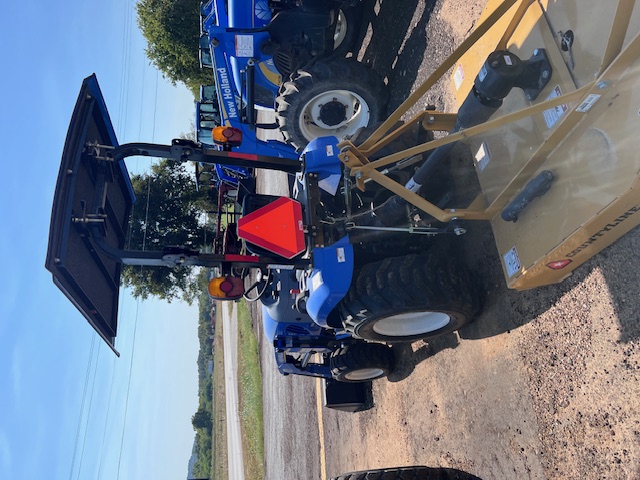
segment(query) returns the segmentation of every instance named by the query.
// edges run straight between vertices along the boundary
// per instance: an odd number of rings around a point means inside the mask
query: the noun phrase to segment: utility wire
[[[110,384],[109,388],[108,401],[104,426],[101,446],[100,450],[98,472],[98,479],[102,479],[105,440],[106,438],[107,428],[109,424],[109,420],[111,404],[113,387],[116,367],[115,362],[117,357],[114,354],[113,359],[112,372]]]
[[[131,359],[129,367],[129,377],[127,387],[123,424],[117,470],[117,479],[121,478],[120,477],[123,449],[125,437],[129,401],[131,385],[133,362],[135,354],[136,338],[138,321],[139,307],[139,300],[136,307],[133,337],[132,344]]]
[[[92,339],[89,356],[89,359],[87,365],[87,370],[85,376],[85,381],[81,404],[80,412],[78,422],[71,465],[69,476],[69,480],[71,480],[73,476],[73,472],[75,465],[77,451],[79,442],[80,432],[82,421],[84,414],[84,409],[87,393],[88,388],[89,380],[93,358],[93,354],[95,343],[95,339],[96,335],[94,331]]]
[[[154,109],[153,118],[152,143],[155,142],[156,124],[156,117],[158,101],[158,85],[159,71],[156,67],[155,93]]]
[[[142,136],[141,130],[142,128],[142,120],[144,108],[144,102],[145,86],[145,82],[147,67],[147,63],[143,61],[142,66],[142,85],[140,99],[139,123],[138,130],[138,140],[139,142]]]
[[[132,377],[133,362],[135,353],[136,338],[139,314],[140,299],[137,299],[132,348],[128,383],[126,396],[124,417],[119,456],[118,462],[117,479],[120,478],[121,465],[126,429],[127,417],[130,394],[130,390]],[[145,251],[146,247],[146,243],[147,231],[146,227],[148,220],[150,197],[151,173],[148,174],[147,195],[145,209],[145,228],[143,234],[142,250]],[[156,78],[156,92],[155,103],[157,109],[157,75]],[[155,136],[155,108],[154,113],[153,130]],[[142,116],[140,116],[140,122],[142,122]],[[141,270],[144,268],[142,265]]]
[[[120,79],[118,118],[118,136],[126,142],[127,122],[127,106],[129,98],[130,83],[131,47],[133,10],[135,2],[128,0],[124,1],[122,44],[122,65]],[[114,358],[111,379],[109,389],[108,402],[100,452],[98,471],[98,479],[102,478],[105,457],[104,453],[112,399],[116,368],[115,356]],[[126,420],[131,382],[131,378],[135,349],[135,341],[137,329],[138,307],[136,307],[136,317],[134,329],[127,392],[118,464],[118,477],[119,479],[126,424]],[[131,240],[131,222],[127,234],[127,248],[129,248]],[[144,68],[143,71],[143,81],[142,92],[144,95]]]
[[[119,120],[120,134],[124,135],[127,131],[126,127],[128,118],[126,105],[128,105],[130,80],[131,46],[131,42],[132,30],[131,26],[132,20],[132,4],[125,2],[123,42],[122,55],[123,66],[121,72],[121,78]]]
[[[129,75],[131,52],[131,10],[127,4],[125,18],[125,30],[123,36],[123,66],[121,78],[119,121],[120,131],[120,136],[124,137],[126,133],[127,117],[125,110],[129,99],[130,79]],[[138,298],[136,307],[129,374],[125,403],[125,407],[120,446],[118,457],[117,480],[120,476],[126,431],[128,408],[131,389],[133,367],[139,312],[140,301]],[[109,401],[102,444],[99,468],[99,478],[102,478],[103,466],[103,454],[104,446],[108,421],[109,410],[111,403],[113,380],[115,372],[115,367],[112,373],[112,378],[109,396]],[[146,226],[148,221],[150,194],[151,172],[148,176],[147,194],[142,251],[146,248],[147,231]],[[158,84],[159,72],[156,68],[152,142],[155,141],[157,107],[158,103]],[[142,120],[142,113],[144,109],[144,95],[146,68],[143,68],[143,76],[138,135],[141,136]],[[132,234],[132,226],[130,221],[128,232],[127,244],[130,245]]]
[[[98,366],[98,362],[100,355],[101,349],[98,347],[96,357],[94,371],[90,396],[89,397],[89,405],[87,413],[87,420],[85,424],[85,428],[80,457],[77,476],[76,478],[80,478],[80,474],[82,466],[83,461],[88,429],[89,425],[89,420],[91,417],[91,413],[96,380]],[[94,337],[95,339],[95,332]]]

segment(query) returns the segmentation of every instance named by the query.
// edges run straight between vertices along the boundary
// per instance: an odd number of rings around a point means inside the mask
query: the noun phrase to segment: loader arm
[[[178,246],[167,246],[161,251],[135,251],[125,249],[126,233],[135,197],[124,160],[130,156],[161,157],[183,162],[190,161],[211,164],[221,163],[249,167],[270,168],[292,173],[299,169],[299,160],[203,148],[200,144],[180,139],[174,140],[171,145],[162,145],[141,143],[119,144],[95,75],[84,79],[73,113],[65,143],[53,201],[48,250],[45,266],[52,273],[54,282],[77,308],[108,345],[114,350],[118,324],[118,299],[122,264],[156,266],[217,266],[227,272],[231,267],[264,266],[274,263],[296,265],[306,263],[299,260],[273,259],[267,256],[204,253]]]

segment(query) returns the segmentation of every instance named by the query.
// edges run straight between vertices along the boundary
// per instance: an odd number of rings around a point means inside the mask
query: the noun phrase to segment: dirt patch
[[[580,276],[570,281],[570,288],[545,312],[537,317],[534,324],[529,324],[519,343],[520,354],[527,373],[542,445],[543,464],[548,475],[566,478],[638,478],[640,471],[638,463],[640,432],[639,415],[639,360],[637,300],[630,302],[625,295],[620,309],[614,291],[627,291],[640,280],[633,268],[620,270],[612,277],[606,273],[615,263],[638,260],[638,233],[637,229],[585,268]]]
[[[462,242],[467,261],[477,274],[485,294],[485,310],[476,323],[449,337],[397,348],[399,366],[388,382],[374,383],[375,409],[346,420],[343,414],[326,414],[328,437],[339,431],[340,436],[359,440],[347,450],[342,443],[327,456],[336,456],[336,465],[353,464],[353,468],[416,463],[459,468],[484,478],[636,478],[640,475],[638,431],[640,416],[638,373],[638,294],[627,293],[638,281],[637,230],[586,265],[562,285],[522,293],[506,290],[490,227],[475,223]],[[397,88],[403,94],[416,88],[471,31],[486,2],[448,1],[433,4],[417,2],[415,12],[421,12],[421,16],[412,15],[399,58],[411,56],[415,80],[411,86]],[[450,110],[454,104],[448,82],[442,81],[423,101]],[[453,155],[451,168],[459,172],[469,166],[470,156],[463,146]],[[406,83],[407,71],[397,71],[398,60],[386,74],[391,85]],[[416,43],[419,36],[426,38],[425,51]],[[391,107],[397,106],[404,97],[392,96]],[[377,54],[373,52],[371,63],[381,65]],[[417,104],[410,113],[418,113],[425,105]],[[427,22],[423,17],[431,11]]]
[[[484,478],[564,478],[568,479],[639,478],[639,361],[637,300],[625,295],[622,303],[612,291],[639,284],[636,269],[624,263],[624,259],[636,262],[640,232],[636,230],[577,272],[564,286],[523,293],[510,292],[497,282],[487,293],[487,306],[478,320],[455,335],[396,348],[399,365],[388,381],[374,382],[375,409],[349,416],[324,410],[329,474],[340,470],[414,464],[454,467]],[[498,274],[484,279],[488,285],[502,280]],[[607,272],[613,267],[615,278]]]
[[[457,468],[487,479],[525,478],[602,479],[640,478],[640,298],[635,289],[640,283],[640,230],[634,230],[578,270],[561,285],[522,292],[507,290],[489,225],[473,224],[459,245],[484,292],[484,311],[475,323],[454,334],[431,341],[395,347],[399,365],[390,379],[374,382],[375,408],[355,414],[323,410],[327,471],[329,476],[350,470],[414,464]],[[377,1],[366,1],[362,32],[363,47],[357,56],[384,76],[391,90],[390,108],[396,108],[472,30],[486,1],[447,0],[434,2],[419,0]],[[310,409],[315,395],[307,378],[275,378],[265,389],[265,415],[280,417],[266,422],[278,426],[266,431],[267,438],[267,478],[305,478],[298,475],[304,470],[308,478],[319,478],[318,442]],[[417,113],[430,103],[443,110],[454,108],[448,82],[442,82],[411,111]],[[470,157],[464,147],[459,147],[451,162],[451,169],[469,168]],[[267,345],[263,357],[265,373],[275,368]],[[286,446],[273,440],[284,436]],[[290,470],[285,460],[295,458]]]

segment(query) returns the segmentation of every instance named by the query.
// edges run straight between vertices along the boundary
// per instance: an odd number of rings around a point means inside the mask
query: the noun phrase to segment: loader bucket
[[[88,224],[98,223],[104,231],[106,243],[114,248],[123,249],[128,221],[135,198],[124,162],[106,162],[101,166],[87,160],[86,153],[93,143],[105,146],[118,146],[118,142],[95,75],[84,79],[72,116],[65,143],[53,201],[48,248],[45,266],[52,273],[54,282],[83,315],[94,329],[115,352],[114,343],[117,333],[117,319],[121,264],[101,253],[87,233]]]
[[[373,407],[372,382],[346,383],[324,379],[324,406],[333,409],[353,413],[366,410]]]

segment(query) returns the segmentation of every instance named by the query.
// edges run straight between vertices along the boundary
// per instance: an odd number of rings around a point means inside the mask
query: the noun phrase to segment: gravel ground
[[[374,382],[375,408],[355,414],[323,410],[327,471],[330,476],[349,470],[415,464],[458,468],[486,479],[534,478],[539,479],[640,479],[640,299],[636,289],[640,282],[640,230],[634,230],[583,266],[561,285],[520,292],[507,290],[489,225],[475,223],[461,240],[460,250],[474,270],[485,294],[484,310],[475,323],[450,336],[395,348],[400,363],[388,380]],[[486,1],[367,0],[362,32],[363,46],[358,56],[386,77],[391,94],[391,108],[395,107],[469,34]],[[263,371],[273,377],[265,383],[265,438],[267,478],[321,478],[314,405],[316,392],[308,379],[276,377],[269,345],[263,345]],[[446,83],[439,86],[414,109],[414,113],[431,103],[444,110],[453,108]],[[467,150],[456,147],[453,168],[464,168],[470,161]]]

